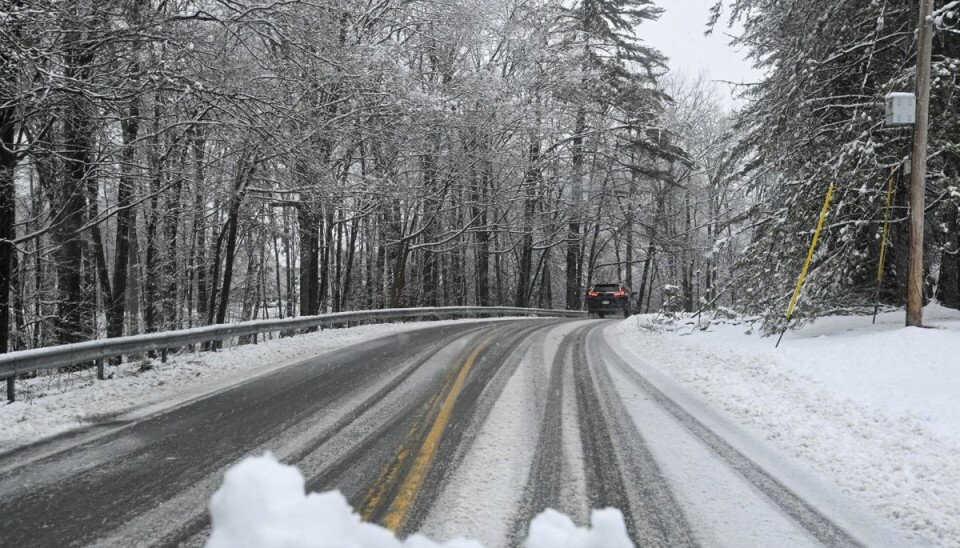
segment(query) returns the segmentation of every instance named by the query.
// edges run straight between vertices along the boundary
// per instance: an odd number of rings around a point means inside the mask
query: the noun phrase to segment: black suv
[[[630,299],[631,295],[628,289],[619,283],[611,284],[595,284],[587,293],[587,309],[590,317],[596,317],[603,318],[608,314],[613,314],[622,313],[624,318],[629,317],[630,313]]]

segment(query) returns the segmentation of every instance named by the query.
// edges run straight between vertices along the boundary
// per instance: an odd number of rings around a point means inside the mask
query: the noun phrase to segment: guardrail
[[[7,399],[11,402],[15,400],[15,378],[20,374],[96,361],[98,379],[103,380],[103,363],[105,359],[132,354],[139,354],[159,350],[164,362],[168,350],[189,345],[272,332],[285,332],[370,322],[433,318],[440,319],[508,316],[563,317],[579,318],[585,316],[585,312],[575,311],[500,307],[442,307],[438,308],[415,308],[344,312],[323,315],[252,321],[206,326],[188,329],[89,341],[0,354],[0,378],[7,380]]]

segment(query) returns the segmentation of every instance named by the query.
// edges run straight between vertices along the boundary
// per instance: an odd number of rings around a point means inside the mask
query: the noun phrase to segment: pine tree
[[[641,133],[662,111],[664,96],[655,88],[656,81],[665,69],[666,58],[659,51],[644,44],[636,34],[642,23],[656,19],[663,12],[650,0],[583,0],[564,12],[571,24],[572,47],[580,50],[581,81],[571,92],[576,103],[571,151],[572,170],[568,198],[570,208],[567,235],[566,266],[566,306],[571,309],[579,308],[582,297],[584,257],[582,241],[586,233],[583,226],[583,192],[593,184],[585,172],[585,164],[591,145],[585,136],[588,131],[600,129],[591,126],[596,114],[605,112],[611,108],[621,110],[630,121],[630,130]]]
[[[740,153],[752,163],[749,175],[757,205],[754,238],[738,265],[737,283],[745,310],[766,315],[768,330],[779,329],[829,184],[836,184],[835,198],[796,315],[802,320],[847,307],[867,307],[873,300],[887,181],[891,169],[897,167],[909,152],[911,137],[909,130],[885,128],[882,103],[889,91],[912,91],[915,57],[915,3],[903,0],[878,2],[811,0],[736,0],[729,3],[731,20],[741,20],[746,30],[736,43],[747,47],[757,67],[765,73],[764,81],[744,92],[749,104],[739,115],[738,129],[745,137]],[[934,74],[940,75],[933,92],[930,185],[935,200],[945,198],[956,185],[956,132],[952,130],[957,104],[954,94],[958,40],[942,35],[935,41]],[[899,305],[905,280],[906,226],[904,177],[898,176],[883,301]],[[939,248],[944,238],[929,238],[927,256],[939,262]],[[927,224],[933,227],[941,205],[934,201]],[[714,8],[715,23],[722,15],[722,4]]]

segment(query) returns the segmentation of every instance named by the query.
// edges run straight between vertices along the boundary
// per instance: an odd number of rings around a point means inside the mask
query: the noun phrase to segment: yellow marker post
[[[877,275],[877,285],[875,299],[875,308],[873,316],[873,323],[875,324],[879,306],[879,299],[883,276],[883,272],[885,261],[886,248],[889,225],[889,218],[891,209],[894,186],[894,179],[898,166],[893,166],[888,179],[888,184],[884,217],[884,223],[882,233],[881,247]]]
[[[777,342],[776,347],[778,347],[781,340],[787,329],[807,274],[826,216],[834,188],[832,182],[828,190],[810,248],[809,249],[806,260],[801,272],[786,314],[787,323]]]

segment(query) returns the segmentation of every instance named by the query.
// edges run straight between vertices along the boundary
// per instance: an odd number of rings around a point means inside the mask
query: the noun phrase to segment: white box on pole
[[[903,125],[911,125],[915,123],[916,117],[916,97],[914,93],[904,92],[896,92],[886,95],[886,126]]]

